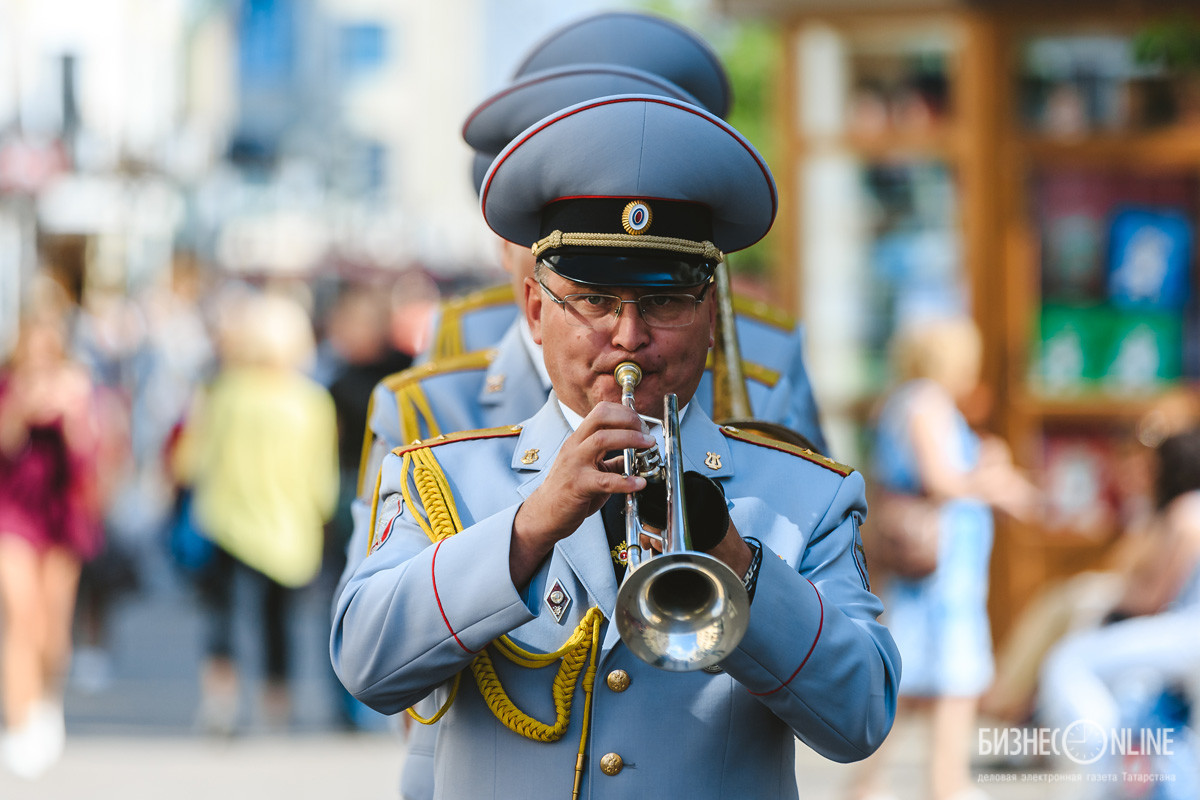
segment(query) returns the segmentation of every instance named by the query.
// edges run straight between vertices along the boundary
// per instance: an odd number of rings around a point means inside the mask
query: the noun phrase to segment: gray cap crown
[[[579,19],[551,32],[535,45],[514,72],[514,78],[551,68],[580,63],[607,63],[636,68],[664,77],[695,97],[703,108],[723,118],[728,114],[732,100],[729,80],[717,55],[701,37],[675,22],[649,14],[632,12],[604,12]]]
[[[478,192],[485,174],[493,159],[512,139],[534,123],[555,111],[592,98],[625,94],[659,95],[698,105],[698,101],[689,93],[662,77],[646,71],[614,64],[573,64],[528,74],[485,99],[468,115],[462,130],[463,139],[475,150],[472,171],[475,188]]]
[[[777,211],[776,188],[768,166],[752,145],[723,120],[697,106],[663,97],[640,95],[621,95],[585,101],[547,116],[517,136],[494,160],[481,188],[481,205],[486,222],[500,237],[529,247],[549,236],[543,215],[564,201],[605,202],[617,199],[646,202],[652,212],[657,201],[703,209],[705,230],[711,232],[711,244],[725,253],[746,248],[767,234]],[[572,234],[607,232],[615,222],[597,219],[593,230],[563,231]],[[631,253],[644,240],[626,237]],[[601,248],[605,253],[619,254],[623,246]]]

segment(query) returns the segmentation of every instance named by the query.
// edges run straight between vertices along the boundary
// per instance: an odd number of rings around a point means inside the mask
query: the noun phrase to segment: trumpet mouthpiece
[[[614,377],[619,386],[626,390],[630,391],[638,385],[642,378],[642,370],[637,364],[631,361],[627,361],[619,364],[614,371]]]

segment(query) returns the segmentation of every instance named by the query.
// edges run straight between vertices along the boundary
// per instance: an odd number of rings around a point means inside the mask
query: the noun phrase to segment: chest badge
[[[544,599],[547,607],[557,623],[561,624],[565,614],[572,602],[572,599],[559,580],[556,580],[547,593]]]
[[[502,374],[491,375],[486,378],[485,391],[488,393],[495,393],[503,391],[506,376]]]
[[[721,455],[710,451],[706,452],[706,456],[704,463],[707,467],[713,470],[719,470],[722,466]]]
[[[527,465],[536,462],[539,458],[539,449],[535,448],[530,448],[521,456],[521,462]]]

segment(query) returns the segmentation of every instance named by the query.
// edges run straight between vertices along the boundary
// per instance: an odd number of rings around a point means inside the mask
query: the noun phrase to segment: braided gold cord
[[[444,314],[437,331],[430,358],[431,360],[459,354],[464,351],[464,346],[462,326],[462,315],[454,312],[452,320],[448,322]]]
[[[424,725],[431,725],[440,720],[449,709],[455,700],[460,686],[462,673],[460,672],[454,676],[450,693],[446,701],[438,711],[433,716],[426,718],[421,716],[416,712],[414,706],[406,709],[409,716],[417,722]]]
[[[432,529],[431,541],[440,541],[462,530],[462,523],[458,516],[448,484],[435,459],[428,450],[416,450],[415,454],[418,462],[414,468],[413,475],[418,493],[422,500],[432,497],[440,501],[429,506],[425,506],[429,524]]]
[[[426,397],[417,380],[396,391],[397,402],[400,418],[402,444],[407,444],[423,438],[431,438],[442,434]],[[423,417],[428,432],[427,437],[422,437],[420,421]]]
[[[708,260],[720,261],[724,259],[724,254],[712,243],[707,241],[699,242],[687,239],[647,235],[636,235],[612,233],[566,233],[556,230],[549,235],[534,243],[531,249],[535,258],[550,249],[555,249],[566,246],[579,246],[660,249],[692,255],[698,255]]]
[[[556,712],[554,724],[546,724],[523,712],[514,705],[503,688],[487,650],[481,650],[469,664],[481,694],[497,719],[513,732],[536,741],[551,742],[560,738],[568,727],[575,688],[586,660],[589,666],[584,677],[585,717],[589,713],[603,616],[598,607],[591,607],[562,647],[551,653],[540,654],[523,649],[505,634],[491,643],[499,653],[516,665],[527,668],[542,668],[562,659],[552,686],[552,695]],[[414,515],[419,526],[433,543],[458,533],[463,527],[454,502],[453,494],[436,458],[429,449],[419,448],[405,452],[401,472],[413,480],[403,480],[401,490],[405,505],[416,510],[412,495],[414,488],[424,512]],[[445,704],[432,718],[425,721],[410,708],[407,713],[422,724],[433,724],[446,713],[456,697],[461,671]],[[586,742],[586,724],[579,749],[582,755]]]
[[[364,440],[360,455],[360,463],[356,487],[356,495],[362,496],[367,478],[366,468],[374,441],[374,436],[369,423],[364,430]],[[373,390],[368,401],[366,416],[368,423],[372,418],[375,402],[375,394]]]
[[[371,528],[368,540],[367,556],[373,551],[375,544],[375,540],[377,520],[379,496],[379,492],[382,478],[382,469],[380,469],[376,475],[375,489],[372,496],[372,503],[370,512]]]

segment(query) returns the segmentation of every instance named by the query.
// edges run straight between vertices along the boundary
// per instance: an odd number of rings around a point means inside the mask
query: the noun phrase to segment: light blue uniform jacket
[[[900,663],[892,638],[877,620],[882,604],[868,591],[858,527],[865,512],[862,477],[779,449],[734,439],[693,407],[681,426],[685,465],[722,481],[737,530],[763,542],[763,558],[746,637],[723,663],[724,673],[668,673],[642,663],[625,648],[613,627],[605,623],[592,711],[582,797],[797,798],[793,735],[829,758],[846,762],[864,757],[877,747],[892,725]],[[557,546],[524,592],[513,587],[508,570],[510,532],[518,505],[538,486],[570,430],[553,397],[518,433],[430,444],[449,481],[465,530],[433,546],[397,495],[403,482],[401,457],[391,454],[381,467],[380,542],[349,579],[336,604],[330,651],[336,672],[352,694],[383,713],[394,713],[431,694],[438,705],[446,699],[450,680],[489,642],[505,633],[526,649],[546,653],[559,648],[591,605],[611,617],[617,589],[608,543],[598,513]],[[537,743],[510,732],[487,708],[467,671],[454,704],[438,725],[434,777],[437,797],[533,798],[569,796],[583,717],[582,688],[577,686],[569,729],[557,743]],[[526,670],[495,657],[500,680],[519,707],[542,721],[554,719],[551,694],[552,669]],[[542,599],[557,580],[572,599],[560,625]],[[606,688],[605,676],[617,668],[627,671],[633,682],[622,694]],[[598,763],[607,752],[621,754],[627,766],[616,776],[604,775]],[[719,470],[704,466],[708,452],[720,456]],[[521,458],[532,449],[540,456],[528,465]]]

